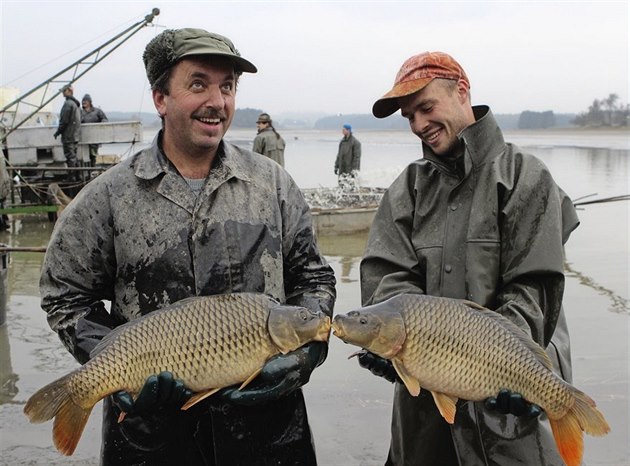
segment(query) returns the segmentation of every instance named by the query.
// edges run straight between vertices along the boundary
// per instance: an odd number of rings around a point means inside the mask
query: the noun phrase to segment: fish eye
[[[309,320],[309,316],[310,318],[308,311],[304,310],[303,310],[299,313],[299,317],[304,321],[305,321]]]
[[[359,320],[360,323],[362,324],[366,324],[368,323],[368,319],[364,316],[361,316]]]

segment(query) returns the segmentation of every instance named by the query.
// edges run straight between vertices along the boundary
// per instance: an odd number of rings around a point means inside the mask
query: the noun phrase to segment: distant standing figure
[[[361,142],[353,136],[351,124],[344,124],[342,128],[343,137],[339,144],[338,152],[334,168],[334,173],[339,176],[339,185],[344,186],[350,182],[356,181],[360,169],[361,151]]]
[[[284,152],[286,144],[284,140],[273,126],[271,116],[266,113],[261,113],[256,123],[258,131],[253,143],[253,152],[261,154],[273,160],[284,167]]]
[[[78,167],[77,150],[80,139],[80,133],[81,117],[80,104],[77,99],[73,97],[73,88],[70,84],[66,84],[61,88],[65,101],[60,112],[59,123],[56,131],[53,135],[55,139],[60,135],[66,160],[67,167],[72,168]],[[69,178],[79,180],[79,172],[72,172]]]
[[[5,158],[4,154],[0,153],[0,208],[4,208],[5,201],[10,198],[13,183],[6,166],[7,157]],[[9,222],[7,214],[0,214],[0,232],[9,229]],[[0,130],[5,128],[0,124]]]
[[[82,100],[81,123],[92,123],[107,122],[108,119],[105,113],[99,108],[93,106],[92,99],[89,94],[85,94]],[[95,166],[98,153],[99,144],[90,144],[89,148],[90,166]]]

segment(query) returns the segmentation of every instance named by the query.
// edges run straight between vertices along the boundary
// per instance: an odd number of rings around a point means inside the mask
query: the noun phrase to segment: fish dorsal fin
[[[438,392],[431,391],[433,397],[436,405],[440,413],[447,423],[452,424],[454,423],[456,411],[456,405],[458,398],[453,396]]]
[[[208,390],[196,393],[190,398],[187,401],[181,408],[181,410],[186,410],[220,390],[222,388],[213,388]]]
[[[484,315],[496,322],[508,330],[526,346],[547,369],[552,370],[552,363],[544,349],[539,344],[534,341],[528,333],[506,317],[499,313],[491,310],[469,301],[463,300],[463,304],[480,312]]]
[[[403,363],[399,358],[395,358],[391,360],[395,369],[399,376],[402,380],[409,392],[413,396],[418,396],[420,392],[421,388],[418,379],[413,376],[408,372]]]
[[[476,303],[472,301],[466,300],[460,300],[462,303],[468,307],[479,310],[489,310],[489,309]]]

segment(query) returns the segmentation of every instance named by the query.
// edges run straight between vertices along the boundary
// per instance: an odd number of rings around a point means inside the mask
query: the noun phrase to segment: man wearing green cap
[[[82,363],[90,359],[90,351],[115,327],[187,297],[238,292],[261,292],[281,302],[321,310],[331,316],[335,298],[334,272],[319,253],[314,237],[309,209],[297,185],[277,163],[223,140],[234,115],[236,89],[240,74],[257,72],[255,65],[242,57],[228,38],[199,29],[165,30],[147,45],[143,58],[162,128],[150,147],[117,165],[89,183],[60,217],[51,238],[43,266],[41,282],[42,305],[52,327],[75,358]],[[316,342],[268,361],[260,375],[245,388],[228,387],[183,411],[179,409],[192,393],[168,371],[150,377],[135,399],[124,390],[104,399],[102,465],[191,465],[316,464],[315,457],[301,386],[308,382],[311,372],[326,358],[327,344]],[[122,411],[126,413],[123,422],[117,422]],[[108,312],[102,301],[112,302]]]
[[[252,151],[261,154],[273,160],[284,167],[284,152],[286,145],[284,140],[274,127],[273,122],[269,114],[265,113],[261,113],[258,118],[256,123],[258,132],[255,138],[254,137]]]

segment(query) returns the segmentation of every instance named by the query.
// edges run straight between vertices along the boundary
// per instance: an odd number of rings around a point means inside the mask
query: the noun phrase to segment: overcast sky
[[[524,110],[574,113],[586,110],[592,101],[616,93],[622,102],[628,103],[629,1],[527,1],[523,2],[477,1],[456,2],[438,1],[221,1],[176,2],[162,1],[14,1],[0,0],[1,51],[0,86],[18,87],[24,93],[149,13],[154,6],[161,10],[152,27],[145,28],[75,83],[75,97],[90,92],[96,105],[107,111],[155,112],[141,59],[145,44],[165,28],[199,27],[230,37],[243,56],[257,65],[259,72],[242,76],[237,97],[237,108],[253,107],[275,114],[289,112],[322,112],[334,114],[370,113],[373,101],[388,91],[402,62],[412,55],[428,50],[439,50],[452,54],[462,65],[470,78],[473,104],[489,104],[495,113],[518,113]],[[62,96],[52,102],[56,111],[62,106]]]

